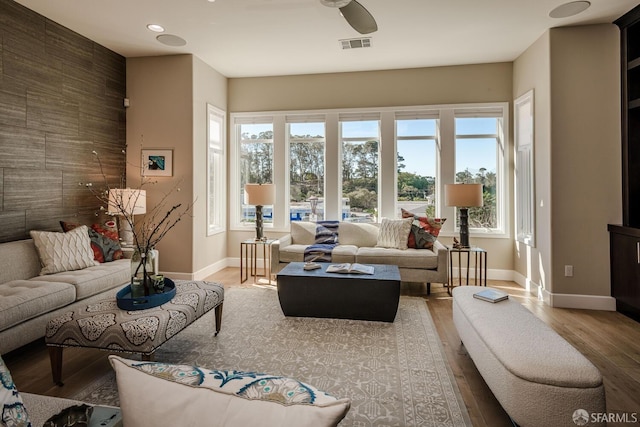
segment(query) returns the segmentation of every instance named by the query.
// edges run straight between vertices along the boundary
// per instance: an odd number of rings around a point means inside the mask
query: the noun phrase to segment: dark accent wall
[[[59,220],[94,223],[100,206],[95,197],[82,183],[93,182],[97,187],[105,183],[93,151],[98,153],[110,185],[117,185],[125,174],[126,120],[123,104],[126,86],[126,69],[125,58],[11,0],[0,0],[0,242],[28,238],[31,229],[60,231]]]

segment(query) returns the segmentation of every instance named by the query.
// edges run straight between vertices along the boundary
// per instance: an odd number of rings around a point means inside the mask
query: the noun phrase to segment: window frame
[[[534,90],[532,89],[518,97],[514,102],[514,148],[515,154],[514,165],[515,221],[515,228],[516,240],[531,247],[535,247],[536,243],[535,188],[535,161],[534,157],[535,135],[535,117]],[[523,113],[527,117],[522,117]]]
[[[509,221],[508,208],[509,204],[508,191],[508,160],[509,156],[508,145],[508,112],[507,103],[503,103],[500,107],[496,105],[479,108],[456,108],[454,112],[454,151],[458,139],[496,139],[496,227],[490,228],[469,227],[469,231],[472,236],[504,236],[509,234]],[[458,134],[455,130],[455,118],[497,118],[496,134]],[[460,232],[457,223],[458,208],[453,207],[454,215],[453,227],[455,232]],[[454,154],[454,172],[451,183],[456,183],[455,158]]]
[[[226,231],[226,215],[227,211],[226,200],[226,181],[227,177],[226,164],[226,112],[212,105],[207,103],[207,177],[207,201],[206,205],[207,213],[207,236],[212,236]],[[213,131],[212,120],[217,123],[219,131],[218,135],[213,135]],[[218,142],[215,148],[212,143],[214,136]]]
[[[436,217],[453,219],[456,209],[444,206],[444,184],[455,182],[455,113],[476,114],[498,114],[501,126],[499,143],[497,147],[496,186],[498,229],[470,229],[472,236],[494,238],[510,238],[510,199],[509,188],[510,178],[509,125],[509,102],[478,103],[369,108],[250,112],[230,113],[230,175],[231,190],[240,183],[238,123],[263,123],[267,120],[274,125],[274,163],[273,180],[277,190],[273,224],[265,224],[265,230],[280,232],[289,232],[289,177],[287,125],[288,117],[304,115],[324,118],[326,132],[325,155],[325,218],[341,218],[342,176],[341,132],[340,125],[341,117],[364,119],[375,116],[380,122],[378,189],[378,217],[394,218],[398,216],[397,197],[397,159],[396,118],[402,119],[414,116],[437,119],[436,154]],[[240,201],[238,191],[231,191],[229,198],[230,228],[235,231],[248,231],[249,227],[240,223]],[[440,235],[447,236],[455,235],[455,220],[445,222]],[[327,194],[331,188],[337,188],[339,194]]]

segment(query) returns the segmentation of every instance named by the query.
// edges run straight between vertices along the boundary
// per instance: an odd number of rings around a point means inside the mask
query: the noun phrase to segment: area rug
[[[352,402],[351,410],[339,426],[385,426],[471,426],[468,414],[445,356],[431,317],[423,298],[401,297],[397,317],[393,323],[332,319],[302,318],[287,318],[281,313],[276,290],[257,288],[230,288],[225,295],[221,334],[214,338],[214,317],[212,311],[171,339],[156,352],[155,361],[192,364],[208,368],[254,371],[291,377],[313,385],[339,398],[348,397]],[[73,398],[97,404],[119,405],[114,374],[111,373],[91,384]]]

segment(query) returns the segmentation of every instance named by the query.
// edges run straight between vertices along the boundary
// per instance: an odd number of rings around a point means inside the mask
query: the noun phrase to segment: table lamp
[[[117,215],[125,217],[124,221],[120,221],[121,226],[120,235],[122,240],[123,246],[133,246],[133,232],[132,228],[134,215],[146,214],[146,191],[144,190],[125,188],[127,189],[109,189],[109,198],[108,213],[112,215]]]
[[[448,206],[458,207],[460,211],[460,218],[459,222],[460,232],[460,246],[463,248],[469,248],[468,207],[479,207],[483,206],[483,188],[482,184],[445,184],[445,205]]]
[[[273,205],[275,198],[275,185],[271,184],[245,184],[244,191],[245,189],[245,204],[250,205],[254,205],[256,208],[256,240],[265,240],[263,233],[263,217],[262,208],[266,205]]]

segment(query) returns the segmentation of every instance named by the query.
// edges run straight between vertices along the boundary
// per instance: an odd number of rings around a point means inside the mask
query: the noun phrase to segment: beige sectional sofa
[[[114,296],[120,288],[130,280],[130,259],[124,259],[104,263],[77,270],[41,275],[41,262],[33,240],[29,239],[0,244],[0,354],[4,354],[37,339],[45,336],[45,331],[48,320],[79,305]]]
[[[447,263],[447,249],[443,244],[436,240],[432,249],[398,249],[377,247],[379,224],[340,222],[338,229],[338,238],[339,244],[333,249],[331,263],[337,263],[390,264],[399,267],[402,282],[410,282],[427,283],[427,291],[430,292],[430,286],[432,282],[445,284],[448,280]],[[315,242],[316,224],[312,222],[291,222],[291,233],[280,238],[272,244],[271,270],[273,275],[290,262],[303,262],[305,248]]]

